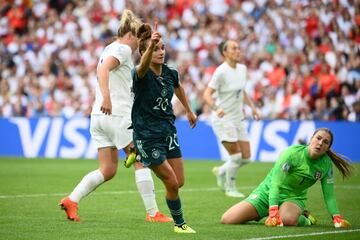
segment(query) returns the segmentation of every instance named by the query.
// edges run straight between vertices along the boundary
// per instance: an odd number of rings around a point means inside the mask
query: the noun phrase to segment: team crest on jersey
[[[252,194],[249,196],[251,197],[249,198],[254,200],[258,198],[258,195],[256,194]]]
[[[320,171],[316,171],[314,176],[316,180],[319,180],[321,178],[322,174]]]
[[[164,97],[167,95],[167,91],[166,88],[163,88],[161,91],[161,96]]]
[[[160,154],[160,153],[157,149],[153,149],[152,152],[152,157],[155,159],[159,158]]]
[[[281,168],[283,172],[289,172],[290,168],[290,164],[286,162],[286,163],[283,164]]]

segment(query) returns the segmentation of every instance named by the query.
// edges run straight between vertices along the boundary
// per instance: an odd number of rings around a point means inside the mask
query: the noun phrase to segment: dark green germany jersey
[[[174,92],[174,88],[179,87],[178,71],[169,67],[163,63],[162,68],[162,74],[158,76],[150,69],[148,70],[143,79],[138,78],[135,68],[132,72],[134,99],[131,116],[134,130],[134,136],[138,139],[144,139],[166,137],[171,133],[175,133],[176,129],[174,124],[175,120],[175,116],[174,116],[171,102]]]
[[[269,199],[269,206],[278,205],[280,201],[289,200],[307,200],[307,190],[319,180],[321,183],[323,195],[329,212],[332,215],[339,213],[334,192],[334,187],[332,162],[327,154],[315,160],[310,158],[308,154],[308,146],[300,145],[295,145],[288,148],[282,152],[279,158],[276,162],[273,168],[258,188],[268,193]]]

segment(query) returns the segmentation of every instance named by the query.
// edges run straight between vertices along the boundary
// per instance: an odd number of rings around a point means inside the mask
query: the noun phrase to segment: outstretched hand
[[[215,112],[218,117],[221,118],[225,115],[227,114],[224,112],[224,109],[219,107],[220,108],[217,108]]]
[[[281,220],[278,206],[271,206],[269,209],[269,215],[265,222],[265,225],[269,227],[274,227],[278,226],[282,227],[283,225],[282,221]]]
[[[341,215],[334,215],[333,218],[334,227],[337,228],[349,228],[351,225],[348,221],[342,218]]]
[[[151,38],[151,42],[154,46],[159,42],[161,38],[161,34],[157,31],[157,22],[155,22],[154,31],[152,34]]]
[[[190,127],[193,128],[196,126],[197,118],[197,116],[191,111],[189,112],[187,112],[187,117],[190,124]]]
[[[105,114],[106,115],[111,115],[112,113],[112,105],[110,97],[104,97],[100,108],[101,112]]]
[[[252,115],[255,120],[258,121],[262,118],[261,117],[257,110],[254,108],[252,111]]]

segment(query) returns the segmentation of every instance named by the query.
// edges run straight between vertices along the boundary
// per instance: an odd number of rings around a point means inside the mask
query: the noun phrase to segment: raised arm
[[[119,60],[112,56],[108,56],[104,61],[99,67],[97,71],[99,85],[103,100],[100,110],[106,115],[111,115],[112,113],[112,105],[110,96],[109,83],[109,73],[118,66],[120,65],[120,64]]]
[[[177,97],[182,104],[186,112],[188,120],[190,124],[190,127],[193,128],[196,126],[197,116],[192,112],[190,107],[184,90],[182,86],[180,85],[176,88],[175,88],[174,92]]]
[[[156,45],[159,41],[161,37],[161,34],[158,32],[156,31],[152,33],[147,47],[141,58],[140,63],[136,68],[136,72],[139,78],[142,79],[145,75],[149,68],[151,63],[153,51],[155,50]]]

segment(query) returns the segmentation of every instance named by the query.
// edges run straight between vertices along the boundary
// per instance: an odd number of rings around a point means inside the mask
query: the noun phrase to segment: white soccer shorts
[[[235,122],[225,121],[216,121],[212,123],[212,126],[215,134],[220,141],[221,142],[225,141],[227,142],[248,141],[249,141],[247,130],[246,130],[243,122],[233,123]]]
[[[118,149],[122,149],[131,143],[132,139],[132,130],[127,128],[131,125],[131,119],[119,116],[107,115],[91,115],[90,131],[94,144],[97,148],[111,147],[115,147]]]

